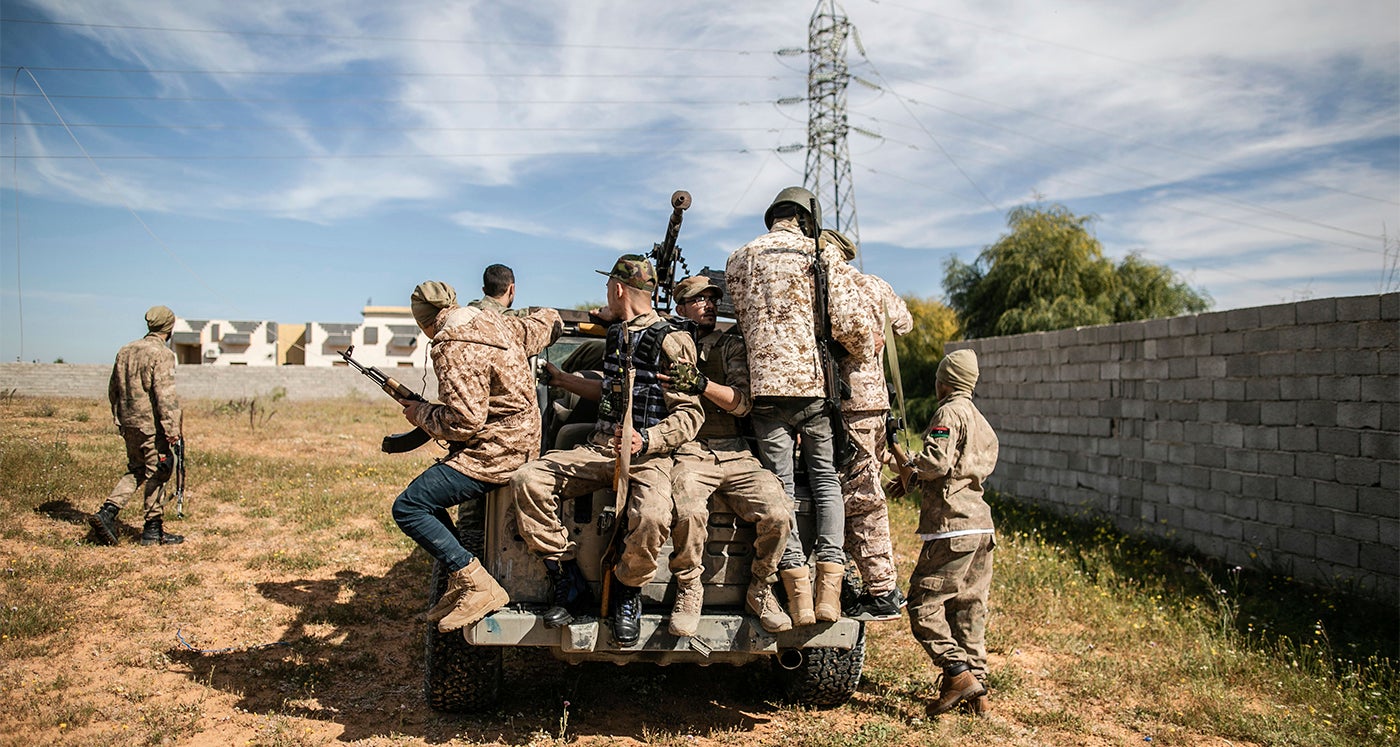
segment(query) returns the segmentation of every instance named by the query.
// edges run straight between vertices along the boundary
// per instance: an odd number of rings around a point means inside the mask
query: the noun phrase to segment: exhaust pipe
[[[779,666],[786,670],[794,670],[802,666],[805,661],[805,655],[802,649],[785,649],[779,652],[777,659]]]

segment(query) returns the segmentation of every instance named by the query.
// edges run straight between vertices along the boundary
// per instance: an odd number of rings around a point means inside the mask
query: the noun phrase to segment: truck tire
[[[802,660],[794,669],[785,669],[775,660],[775,665],[785,699],[789,702],[810,707],[827,708],[838,706],[846,702],[855,693],[860,681],[864,657],[864,628],[855,646],[850,649],[816,647],[800,649]]]
[[[502,650],[497,647],[478,647],[467,643],[461,631],[444,634],[439,632],[435,623],[428,622],[425,633],[425,696],[428,703],[435,710],[454,713],[478,713],[489,710],[495,705],[500,693],[503,677]],[[464,547],[475,555],[481,556],[485,547],[484,513],[482,502],[469,501],[459,507],[457,527],[458,536]],[[429,603],[434,605],[446,588],[447,574],[441,563],[434,561],[430,587]]]

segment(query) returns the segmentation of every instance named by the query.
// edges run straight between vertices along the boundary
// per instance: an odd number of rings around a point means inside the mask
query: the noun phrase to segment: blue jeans
[[[794,454],[799,434],[801,456],[805,465],[814,508],[816,534],[813,544],[817,562],[844,563],[844,506],[839,479],[834,464],[834,444],[832,423],[822,398],[800,397],[759,397],[755,402],[751,416],[758,442],[760,460],[779,477],[789,497],[795,497]],[[795,520],[779,565],[783,570],[806,565],[806,557],[797,524]]]
[[[443,464],[435,464],[416,477],[394,501],[392,508],[393,518],[402,531],[435,559],[443,563],[449,573],[462,569],[475,557],[461,545],[447,509],[469,500],[483,500],[497,485],[479,481]]]

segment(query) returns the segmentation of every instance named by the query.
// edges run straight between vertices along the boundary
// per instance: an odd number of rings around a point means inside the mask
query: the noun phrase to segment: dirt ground
[[[28,485],[30,510],[10,510],[0,542],[3,601],[12,616],[34,613],[41,633],[0,641],[0,745],[443,745],[447,744],[750,745],[1016,744],[1142,745],[1153,736],[1122,725],[1123,702],[1068,703],[1056,678],[1069,654],[1026,646],[992,651],[991,668],[1013,674],[1018,696],[984,720],[958,715],[927,723],[920,704],[935,682],[925,656],[908,635],[907,620],[870,625],[865,679],[852,701],[836,709],[808,711],[779,703],[768,667],[564,665],[537,651],[508,653],[504,696],[495,712],[469,717],[438,714],[426,705],[423,692],[423,636],[429,562],[391,523],[388,502],[428,458],[392,462],[375,451],[378,436],[397,425],[391,415],[347,419],[308,433],[293,411],[252,430],[241,421],[193,409],[189,429],[200,436],[187,519],[169,521],[167,529],[187,535],[186,544],[166,547],[139,547],[139,508],[127,508],[120,547],[95,545],[86,521],[120,471],[120,442],[97,403],[89,403],[90,420],[27,417],[20,406],[2,407],[4,450],[32,449],[42,463],[56,438],[68,445],[54,465],[9,466],[4,479]],[[1241,743],[1183,734],[1158,744],[1224,745]],[[894,518],[897,529],[912,526],[912,508],[900,507]],[[912,565],[912,543],[898,544],[902,573]]]

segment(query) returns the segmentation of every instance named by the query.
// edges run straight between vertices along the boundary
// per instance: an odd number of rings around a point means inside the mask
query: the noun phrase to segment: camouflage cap
[[[596,270],[596,272],[617,280],[623,284],[649,293],[655,290],[657,286],[657,277],[653,265],[645,255],[635,254],[625,254],[620,257],[614,265],[611,271]]]
[[[164,333],[172,331],[176,318],[172,310],[162,304],[149,308],[145,315],[145,320],[150,332]]]
[[[714,290],[716,299],[723,297],[724,290],[709,277],[704,275],[688,277],[677,283],[673,291],[673,298],[679,302],[684,302],[707,290]]]

